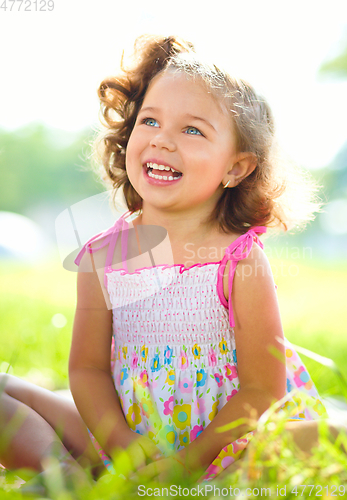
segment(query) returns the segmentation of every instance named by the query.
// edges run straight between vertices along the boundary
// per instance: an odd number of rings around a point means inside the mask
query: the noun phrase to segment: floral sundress
[[[256,227],[239,237],[226,251],[222,261],[194,265],[188,268],[181,265],[162,265],[142,268],[130,273],[125,269],[113,270],[109,259],[105,268],[105,281],[113,309],[113,330],[111,364],[115,387],[128,425],[133,431],[150,437],[164,454],[169,454],[189,445],[215,417],[218,412],[240,389],[234,331],[234,321],[231,300],[232,282],[237,262],[248,255],[254,242],[262,247],[258,234],[265,232],[266,227]],[[301,393],[312,398],[314,404],[298,411],[294,418],[307,419],[319,418],[324,411],[316,389],[304,365],[291,345],[286,343],[287,393],[298,387]],[[253,436],[252,431],[223,449],[206,471],[204,480],[211,480],[238,458]],[[107,232],[92,239],[84,246],[77,259],[77,264],[85,251],[93,252],[99,249],[89,244],[103,237],[103,245],[108,244],[114,248],[117,237],[127,226],[124,214]],[[222,276],[227,260],[231,260],[229,279],[229,303],[225,300],[222,287]],[[112,464],[92,435],[94,443],[107,468],[113,472]],[[299,394],[287,402],[285,406],[300,407],[302,402]]]

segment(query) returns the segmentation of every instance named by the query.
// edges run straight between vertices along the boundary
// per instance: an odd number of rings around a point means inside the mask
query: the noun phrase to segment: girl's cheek
[[[126,161],[131,159],[136,153],[139,148],[140,144],[139,137],[137,137],[137,135],[136,130],[133,130],[129,138],[128,143],[126,149]]]

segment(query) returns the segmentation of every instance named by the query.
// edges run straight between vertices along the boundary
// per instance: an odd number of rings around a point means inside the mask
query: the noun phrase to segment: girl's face
[[[151,82],[138,115],[128,143],[126,154],[126,169],[130,182],[143,200],[143,211],[150,207],[156,209],[188,215],[195,213],[207,216],[211,213],[223,191],[222,181],[237,160],[237,141],[230,118],[217,101],[207,91],[202,84],[189,80],[184,73],[174,73],[169,71],[163,75],[160,75]]]

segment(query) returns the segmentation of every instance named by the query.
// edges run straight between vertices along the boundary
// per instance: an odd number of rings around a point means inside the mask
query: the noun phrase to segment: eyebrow
[[[189,113],[187,113],[183,116],[189,117],[188,118],[200,121],[204,123],[215,131],[216,131],[215,127],[207,120],[201,117],[193,115]],[[158,112],[161,110],[158,108],[149,106],[145,106],[147,107],[141,108],[139,112],[145,112],[147,111]]]
[[[186,116],[192,119],[200,121],[204,123],[215,131],[216,131],[215,127],[207,120],[201,117],[197,116],[188,113],[184,116]]]

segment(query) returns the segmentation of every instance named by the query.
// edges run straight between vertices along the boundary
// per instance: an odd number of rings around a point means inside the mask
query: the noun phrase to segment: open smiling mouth
[[[168,181],[174,181],[180,178],[183,174],[176,170],[171,167],[163,165],[158,165],[158,164],[150,162],[145,164],[147,173],[149,177],[159,180]]]

